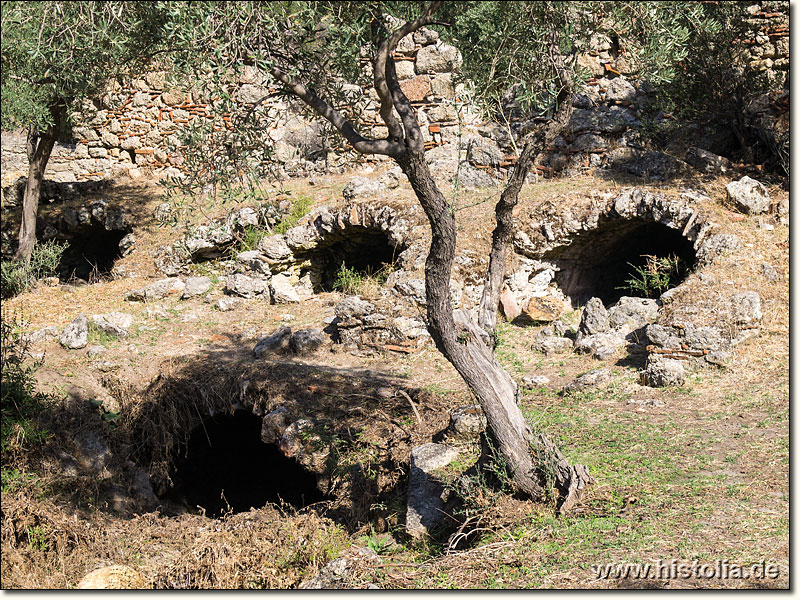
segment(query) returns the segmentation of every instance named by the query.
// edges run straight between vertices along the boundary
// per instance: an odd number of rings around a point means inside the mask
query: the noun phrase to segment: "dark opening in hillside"
[[[556,282],[574,306],[585,304],[591,297],[598,297],[608,306],[623,296],[656,297],[668,289],[680,285],[695,265],[696,257],[693,244],[678,231],[656,222],[637,220],[612,220],[601,224],[596,228],[577,235],[570,245],[557,248],[547,253],[542,257],[555,263],[560,269],[556,274]],[[669,284],[659,291],[653,288],[649,294],[637,287],[630,289],[629,279],[642,280],[642,270],[648,269],[648,257],[655,257],[667,272],[664,259],[677,258],[677,267],[669,275]]]
[[[70,239],[59,263],[58,270],[60,278],[64,280],[76,278],[91,282],[104,275],[110,273],[117,259],[121,257],[119,243],[128,232],[121,230],[107,230],[100,224],[95,224]]]
[[[353,226],[344,230],[331,233],[308,255],[313,269],[319,273],[319,291],[329,291],[335,288],[336,279],[354,275],[358,277],[370,276],[384,278],[388,275],[389,266],[395,261],[401,250],[391,244],[389,237],[381,230],[357,226]]]
[[[230,510],[235,513],[262,507],[268,503],[284,502],[298,508],[323,500],[324,496],[317,488],[315,475],[307,471],[294,460],[285,457],[276,446],[261,442],[261,418],[245,411],[237,411],[232,415],[220,416],[207,419],[191,432],[185,454],[177,462],[173,476],[174,488],[169,494],[170,498],[183,502],[191,508],[202,507],[209,517],[218,517]]]

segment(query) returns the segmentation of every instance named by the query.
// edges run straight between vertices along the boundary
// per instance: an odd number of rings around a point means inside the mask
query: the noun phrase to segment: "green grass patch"
[[[292,204],[291,209],[275,227],[272,232],[275,234],[284,234],[298,223],[301,218],[307,214],[313,205],[313,200],[309,197],[301,194]]]

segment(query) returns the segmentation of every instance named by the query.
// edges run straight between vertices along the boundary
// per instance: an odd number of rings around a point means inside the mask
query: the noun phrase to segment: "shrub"
[[[35,419],[43,409],[50,398],[45,394],[36,391],[33,376],[37,365],[25,364],[24,359],[27,349],[27,345],[21,333],[21,328],[18,323],[4,319],[0,323],[0,361],[2,365],[2,396],[0,400],[0,409],[1,449],[3,456],[12,446],[27,447],[38,445],[46,439],[48,432],[38,427]]]
[[[34,248],[28,264],[14,260],[3,260],[0,266],[0,289],[2,293],[2,298],[12,297],[25,291],[34,285],[36,281],[46,277],[54,276],[62,255],[67,245],[53,240],[38,243]]]
[[[292,227],[297,224],[300,219],[307,214],[313,204],[313,200],[306,196],[300,196],[293,204],[288,214],[284,216],[282,220],[275,227],[273,231],[274,234],[284,234]]]
[[[629,291],[635,295],[641,295],[648,298],[657,298],[665,291],[675,286],[683,273],[683,266],[679,257],[673,254],[666,257],[660,257],[652,255],[643,255],[646,264],[639,266],[627,263],[633,270],[629,279],[626,280],[625,285],[617,288]]]
[[[393,265],[388,264],[373,272],[372,271],[360,272],[353,268],[349,268],[342,262],[336,276],[333,285],[333,289],[348,295],[369,294],[376,293],[379,287],[384,284],[394,269]]]

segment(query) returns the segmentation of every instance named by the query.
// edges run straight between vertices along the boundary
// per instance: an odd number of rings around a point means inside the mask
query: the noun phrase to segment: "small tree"
[[[22,129],[27,131],[28,176],[23,198],[22,220],[16,259],[27,264],[36,240],[36,221],[41,183],[53,148],[58,138],[66,133],[75,113],[81,113],[86,100],[97,100],[113,77],[140,70],[143,62],[157,52],[162,43],[161,27],[165,20],[162,6],[147,2],[87,2],[52,1],[48,2],[4,2],[2,8],[2,127],[4,131]]]
[[[196,3],[176,5],[169,33],[176,45],[187,49],[185,64],[220,75],[220,82],[228,82],[245,64],[256,67],[330,123],[358,153],[390,156],[402,169],[428,219],[433,235],[425,269],[428,328],[436,345],[468,385],[481,404],[517,489],[537,499],[547,494],[551,475],[561,497],[561,511],[566,511],[581,496],[591,478],[585,465],[571,466],[544,435],[535,436],[517,405],[517,385],[494,357],[492,341],[507,250],[514,228],[512,212],[535,159],[567,126],[572,112],[572,92],[579,75],[574,68],[576,53],[585,48],[592,32],[615,32],[633,22],[642,40],[658,36],[662,43],[638,46],[650,50],[663,77],[670,63],[667,49],[680,50],[680,32],[670,30],[670,19],[676,10],[694,10],[695,3],[640,3],[647,7],[632,9],[627,3],[581,2],[474,2],[443,3],[436,1],[422,7],[418,2]],[[456,244],[455,210],[439,189],[426,163],[423,136],[413,108],[398,82],[393,55],[400,40],[424,27],[438,26],[465,54],[465,70],[475,81],[487,108],[491,110],[503,91],[515,84],[524,109],[549,118],[531,120],[517,142],[520,154],[496,208],[497,221],[477,324],[465,310],[452,310],[449,285]],[[360,84],[369,82],[379,100],[379,115],[389,134],[381,140],[362,136],[345,110],[355,102],[341,102],[336,93],[345,78]],[[364,47],[370,50],[372,69],[361,71],[358,60]],[[402,20],[394,27],[387,18],[387,13]]]

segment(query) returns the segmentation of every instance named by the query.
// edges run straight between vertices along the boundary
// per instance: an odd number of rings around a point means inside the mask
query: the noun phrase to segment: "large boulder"
[[[162,299],[168,296],[180,296],[183,292],[185,288],[185,283],[180,279],[176,277],[170,277],[155,282],[143,288],[130,292],[126,298],[128,301],[149,301]]]
[[[205,276],[198,277],[188,277],[186,280],[185,287],[181,299],[188,299],[199,296],[206,293],[211,287],[212,283],[210,278]]]
[[[579,328],[579,335],[590,335],[607,332],[610,328],[609,315],[603,303],[599,298],[593,297],[587,303],[583,312]]]
[[[683,384],[685,380],[685,370],[683,365],[680,360],[661,357],[657,355],[652,355],[648,358],[646,367],[641,374],[641,379],[643,384],[651,387],[657,387],[678,386]]]
[[[291,280],[288,276],[281,274],[273,275],[270,281],[270,290],[273,300],[276,304],[295,303],[300,301],[301,299],[296,290],[291,284]]]
[[[226,278],[225,291],[229,294],[249,299],[259,295],[269,295],[269,290],[267,282],[263,277],[257,276],[250,276],[240,273],[230,275]]]
[[[110,313],[93,315],[91,318],[92,325],[106,334],[121,338],[126,338],[129,334],[128,330],[133,323],[134,318],[131,314],[114,311]]]
[[[65,328],[59,339],[62,346],[69,349],[80,349],[84,347],[88,344],[88,335],[89,319],[84,315],[79,315]]]
[[[619,301],[608,310],[608,320],[610,327],[618,332],[621,336],[626,336],[656,321],[659,315],[659,306],[656,300],[644,298],[623,296]]]
[[[726,185],[726,189],[728,200],[734,204],[736,208],[747,214],[760,214],[768,211],[770,206],[770,199],[769,194],[765,186],[759,182],[745,175],[742,179],[730,183]]]
[[[256,358],[260,358],[266,354],[270,353],[283,354],[289,352],[291,343],[292,333],[291,328],[284,326],[278,329],[268,336],[261,338],[254,347],[253,353]]]
[[[325,337],[321,328],[309,328],[294,332],[291,337],[289,347],[291,352],[297,355],[302,355],[309,354],[315,351],[323,345],[325,341]]]

